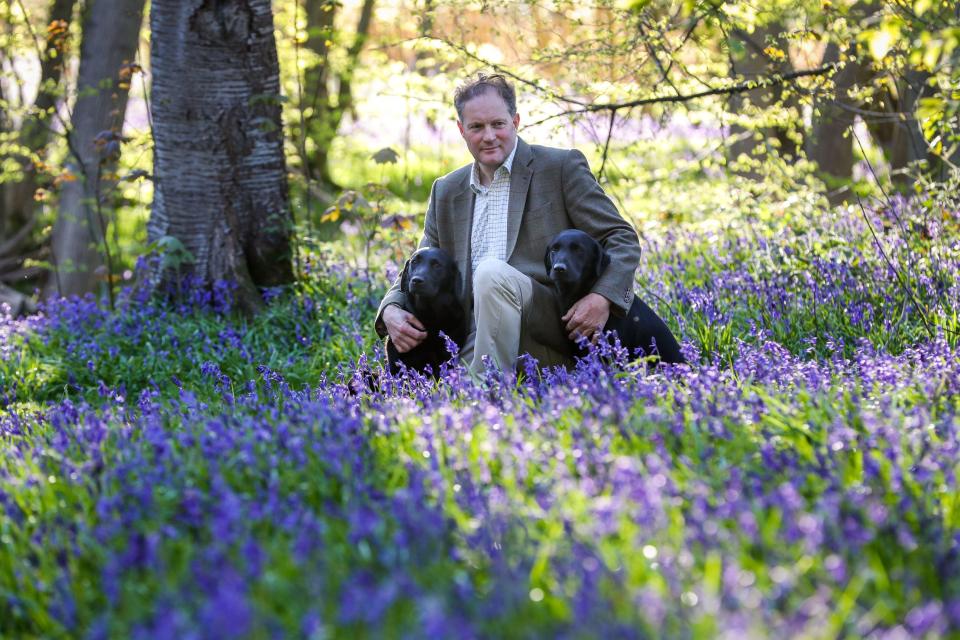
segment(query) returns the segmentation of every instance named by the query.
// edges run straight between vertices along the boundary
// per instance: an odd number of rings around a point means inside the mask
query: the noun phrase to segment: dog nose
[[[553,265],[553,271],[557,273],[563,273],[567,271],[566,267],[564,263],[557,263]]]
[[[421,276],[413,276],[409,282],[413,285],[419,285],[423,283],[425,279]]]

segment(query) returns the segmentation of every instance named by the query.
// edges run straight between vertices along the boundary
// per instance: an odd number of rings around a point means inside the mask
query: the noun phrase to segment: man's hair
[[[491,89],[495,91],[506,104],[509,113],[511,117],[517,114],[516,103],[516,94],[514,89],[502,74],[489,74],[479,73],[476,79],[466,82],[457,88],[454,95],[454,105],[457,111],[458,119],[462,121],[463,115],[463,108],[466,102],[485,93]]]

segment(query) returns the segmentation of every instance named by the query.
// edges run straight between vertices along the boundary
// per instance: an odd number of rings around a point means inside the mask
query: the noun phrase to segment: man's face
[[[507,158],[513,150],[516,143],[519,114],[511,116],[505,102],[494,90],[490,89],[466,102],[462,109],[462,121],[458,121],[458,127],[471,154],[487,177],[491,177],[495,171]]]

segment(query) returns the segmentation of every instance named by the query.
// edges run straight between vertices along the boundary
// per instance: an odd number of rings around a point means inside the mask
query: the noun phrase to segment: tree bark
[[[890,114],[889,118],[878,121],[867,120],[872,137],[880,145],[891,168],[891,177],[894,182],[902,186],[912,185],[912,177],[905,171],[913,161],[928,160],[928,172],[932,175],[936,175],[938,161],[930,154],[920,126],[915,117],[915,113],[922,89],[931,75],[926,72],[910,69],[904,76],[895,78],[896,94],[887,90],[881,102],[882,110]]]
[[[63,72],[65,59],[64,52],[59,48],[60,39],[48,38],[41,61],[41,70],[38,94],[30,113],[26,115],[18,133],[19,143],[41,158],[45,155],[44,149],[50,138],[49,116],[57,101],[58,92],[51,88],[58,86]],[[29,157],[19,157],[19,161],[25,176],[20,182],[0,184],[0,238],[8,237],[28,225],[32,225],[34,208],[34,197],[38,184],[35,162]],[[76,0],[55,0],[50,10],[48,24],[61,21],[70,24]],[[10,131],[9,122],[0,121],[0,131]]]
[[[307,159],[311,177],[318,180],[320,189],[331,191],[337,188],[330,174],[328,151],[345,114],[353,108],[352,78],[359,63],[359,57],[368,37],[375,7],[375,0],[364,0],[356,28],[354,40],[347,52],[346,63],[342,71],[336,72],[330,64],[328,42],[331,38],[338,4],[333,0],[307,0],[306,7],[309,34],[306,46],[321,58],[321,63],[306,71],[304,76],[305,104],[301,108],[310,107],[313,111],[307,128],[309,136],[314,143],[313,148]]]
[[[54,226],[52,246],[55,274],[46,287],[47,295],[79,295],[95,291],[98,286],[98,270],[106,263],[109,277],[112,267],[109,249],[104,240],[108,216],[102,197],[111,187],[111,183],[103,178],[110,168],[110,157],[117,149],[108,143],[118,144],[128,95],[127,88],[122,87],[118,75],[122,65],[134,60],[142,19],[144,0],[94,0],[85,6],[78,85],[78,96],[73,112],[71,130],[66,134],[70,153],[68,166],[76,179],[65,183],[60,195],[60,210]]]
[[[737,29],[731,37],[744,52],[731,58],[731,72],[748,80],[764,78],[776,73],[785,73],[792,70],[788,60],[776,63],[764,53],[768,40],[774,41],[781,50],[787,52],[788,46],[779,35],[784,30],[781,24],[775,22],[757,28],[751,35]],[[742,154],[749,156],[755,155],[760,147],[768,147],[771,140],[775,140],[781,156],[795,158],[798,150],[797,145],[784,127],[772,126],[756,130],[760,135],[758,140],[754,130],[735,124],[730,130],[735,139],[728,149],[728,156],[734,160]],[[743,111],[748,103],[763,110],[786,100],[782,86],[758,89],[732,95],[729,102],[731,112],[737,113]],[[747,171],[747,175],[759,177],[755,171]],[[796,103],[796,99],[789,99],[785,106]]]
[[[237,304],[249,312],[263,305],[257,287],[281,285],[293,281],[290,241],[290,218],[279,94],[279,73],[270,0],[154,0],[151,13],[155,156],[155,195],[147,233],[151,243],[172,236],[182,243],[193,259],[182,271],[156,264],[148,275],[148,285],[155,289],[188,273],[204,286],[224,279],[238,284]]]
[[[816,163],[829,189],[828,198],[832,204],[839,204],[850,194],[847,185],[852,177],[853,163],[853,138],[845,133],[854,124],[854,113],[848,109],[842,108],[841,104],[854,105],[848,94],[865,72],[863,66],[855,57],[856,51],[850,50],[846,64],[833,76],[834,90],[828,95],[815,101],[811,133],[807,141],[807,156]],[[836,43],[830,42],[825,50],[823,63],[837,62],[840,58],[840,49]]]

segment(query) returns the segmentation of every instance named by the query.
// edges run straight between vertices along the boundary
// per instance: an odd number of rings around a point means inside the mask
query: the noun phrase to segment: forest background
[[[280,165],[274,175],[285,232],[302,248],[337,235],[388,236],[390,231],[357,230],[361,221],[417,227],[432,180],[466,161],[449,106],[454,85],[477,70],[504,72],[519,84],[523,135],[535,142],[584,147],[606,189],[642,232],[655,234],[675,220],[721,221],[728,213],[741,218],[761,213],[788,216],[801,212],[781,196],[778,214],[769,210],[759,193],[790,192],[792,198],[826,197],[831,204],[895,192],[909,193],[948,179],[956,160],[955,5],[929,2],[779,2],[760,7],[747,3],[678,2],[523,3],[378,3],[272,3],[278,58],[267,71],[279,74],[279,95],[249,93],[246,99],[282,105],[282,112],[247,113],[239,124],[282,133]],[[4,19],[0,190],[0,277],[7,298],[21,306],[31,302],[14,293],[105,294],[132,280],[135,259],[153,253],[194,255],[214,231],[209,224],[201,234],[148,232],[148,216],[155,202],[149,17],[142,22],[142,2],[15,2],[0,5]],[[184,169],[215,192],[233,179],[222,167]],[[185,139],[162,143],[186,167]],[[202,72],[188,66],[180,71],[184,83],[197,83]],[[204,91],[225,91],[226,73],[204,85]],[[228,55],[215,63],[224,69],[245,63]],[[184,84],[162,88],[188,102]],[[226,15],[232,21],[229,4],[205,3]],[[342,206],[359,196],[361,206],[349,212]],[[218,125],[197,122],[194,136]],[[208,282],[220,275],[195,267]],[[208,108],[202,118],[223,118]],[[205,164],[229,162],[212,155]],[[171,172],[171,186],[185,177]]]
[[[960,354],[960,175],[960,8],[954,1],[500,1],[0,0],[0,636],[45,638],[412,637],[733,637],[957,637],[960,633]],[[677,334],[690,364],[655,371],[608,341],[571,369],[538,370],[533,362],[474,381],[455,361],[433,378],[385,375],[372,321],[377,302],[416,244],[432,180],[469,161],[450,106],[454,86],[478,71],[503,73],[518,86],[522,137],[532,143],[578,147],[640,238],[644,249],[635,288]]]

